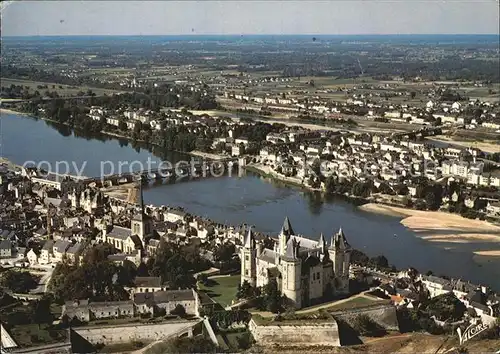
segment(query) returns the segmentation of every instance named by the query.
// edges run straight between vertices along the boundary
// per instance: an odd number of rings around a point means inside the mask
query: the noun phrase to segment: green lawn
[[[367,297],[361,296],[357,297],[353,297],[351,300],[338,304],[331,304],[333,305],[325,308],[325,309],[329,311],[334,311],[352,309],[360,307],[368,306],[369,305],[373,305],[377,303],[383,303],[387,301],[377,299],[375,298],[371,299]]]
[[[234,299],[237,291],[237,287],[240,282],[240,275],[233,275],[233,276],[209,278],[209,283],[207,286],[200,284],[200,290],[204,291],[214,300],[220,304],[224,307],[231,305],[232,300]]]

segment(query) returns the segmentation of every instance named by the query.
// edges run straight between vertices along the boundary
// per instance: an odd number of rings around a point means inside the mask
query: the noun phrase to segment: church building
[[[106,225],[103,231],[103,241],[109,243],[122,252],[129,254],[140,250],[143,254],[150,239],[153,237],[154,233],[152,220],[150,216],[146,214],[143,199],[142,184],[142,180],[138,181],[139,195],[139,203],[140,209],[134,216],[131,221],[131,229],[114,225]]]
[[[332,235],[329,245],[321,233],[319,241],[312,240],[296,235],[287,216],[284,222],[283,226],[273,249],[264,248],[261,243],[256,243],[252,230],[248,230],[243,247],[241,249],[241,282],[247,281],[251,285],[255,287],[261,287],[268,283],[270,279],[276,279],[280,291],[294,304],[297,309],[321,302],[333,296],[349,294],[349,272],[351,247],[347,241],[342,229]]]

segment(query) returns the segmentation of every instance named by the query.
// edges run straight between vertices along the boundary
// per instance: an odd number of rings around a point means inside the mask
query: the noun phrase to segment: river
[[[242,176],[201,179],[182,183],[151,185],[144,191],[145,203],[164,204],[183,207],[191,213],[229,224],[247,223],[255,226],[258,231],[277,234],[285,216],[289,217],[296,232],[317,239],[322,231],[327,238],[341,226],[351,245],[371,256],[385,255],[390,263],[402,268],[413,266],[422,272],[431,270],[436,274],[457,277],[477,283],[485,283],[500,291],[500,264],[498,260],[474,262],[471,251],[472,246],[467,244],[433,244],[416,237],[413,232],[402,225],[397,218],[360,211],[351,203],[337,199],[325,201],[319,195],[248,173]],[[54,127],[43,121],[21,116],[3,114],[0,122],[1,136],[0,155],[18,164],[31,160],[48,162],[53,165],[58,161],[68,161],[80,166],[87,161],[82,175],[95,176],[99,174],[101,161],[126,162],[168,159],[173,162],[181,159],[189,159],[189,155],[158,150],[153,154],[146,150],[116,139],[91,139],[76,136],[65,127]]]

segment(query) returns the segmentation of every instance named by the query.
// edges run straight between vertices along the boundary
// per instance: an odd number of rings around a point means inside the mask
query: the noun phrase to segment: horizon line
[[[255,33],[243,33],[239,34],[235,33],[226,34],[216,33],[202,33],[198,34],[194,33],[164,34],[46,34],[38,35],[40,34],[17,35],[1,35],[0,38],[4,39],[9,38],[44,37],[126,37],[134,36],[138,37],[183,36],[189,37],[202,36],[226,36],[230,37],[253,36],[325,36],[331,37],[354,36],[500,36],[500,32],[498,33],[378,33],[374,34],[366,33],[340,34],[327,34],[307,33],[285,34],[275,34],[271,33],[267,34]]]

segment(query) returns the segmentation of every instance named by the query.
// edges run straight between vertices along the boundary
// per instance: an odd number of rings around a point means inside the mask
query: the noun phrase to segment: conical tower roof
[[[349,244],[341,227],[340,227],[338,232],[333,235],[332,235],[330,247],[332,248],[346,250],[351,249],[351,247]]]
[[[293,235],[295,235],[294,231],[289,220],[288,216],[286,216],[283,224],[281,232],[286,235],[288,236]]]
[[[322,232],[320,235],[320,238],[318,242],[318,247],[321,248],[321,249],[323,253],[325,252],[327,247],[327,243],[323,234]]]
[[[252,229],[252,227],[248,227],[248,231],[246,236],[245,239],[244,247],[247,248],[252,248],[255,246],[255,242],[254,235]]]
[[[350,249],[351,247],[349,243],[348,243],[344,233],[341,227],[340,228],[338,234],[338,238],[339,248],[342,249]]]

